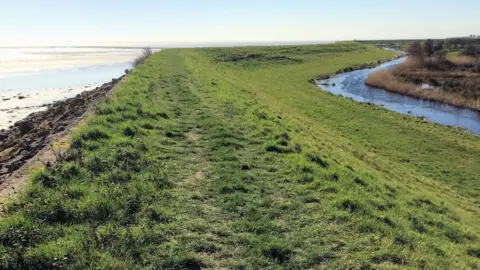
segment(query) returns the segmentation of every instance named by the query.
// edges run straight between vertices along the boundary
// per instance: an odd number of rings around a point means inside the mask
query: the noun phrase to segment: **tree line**
[[[432,39],[427,39],[423,44],[418,41],[413,43],[409,50],[412,55],[420,56],[420,54],[429,57],[434,56],[438,57],[445,56],[447,52],[446,50],[461,49],[461,53],[465,56],[476,57],[480,57],[480,38],[449,38],[451,39],[433,41]]]
[[[467,37],[463,37],[447,38],[445,41],[445,47],[448,49],[462,49],[470,45],[480,45],[480,36],[470,35],[472,36]]]
[[[414,42],[408,49],[408,51],[411,56],[411,63],[419,67],[423,67],[434,70],[447,70],[452,68],[452,63],[446,59],[448,50],[444,49],[445,42],[441,41],[434,41],[430,39],[422,43],[419,41]],[[473,65],[476,71],[480,69],[480,46],[475,44],[466,44],[462,51],[462,55],[471,57],[476,58],[471,61],[468,65]]]

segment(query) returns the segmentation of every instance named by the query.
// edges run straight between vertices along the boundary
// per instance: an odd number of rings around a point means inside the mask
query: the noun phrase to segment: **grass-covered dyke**
[[[0,221],[1,268],[97,268],[101,269],[236,268],[414,268],[463,269],[478,268],[480,261],[480,200],[480,165],[480,139],[472,134],[422,121],[374,106],[359,103],[323,92],[307,82],[320,74],[329,74],[341,68],[390,57],[392,53],[355,43],[329,45],[201,49],[169,49],[155,54],[131,73],[126,81],[73,136],[71,147],[63,161],[34,176],[27,191],[10,205],[8,217]]]

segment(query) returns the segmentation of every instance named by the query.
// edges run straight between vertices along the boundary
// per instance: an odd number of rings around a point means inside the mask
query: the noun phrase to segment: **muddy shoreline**
[[[108,92],[118,84],[125,76],[125,75],[90,91],[83,92],[75,97],[60,101],[50,104],[46,110],[33,113],[22,120],[17,122],[8,129],[4,129],[0,130],[0,183],[2,183],[11,175],[39,153],[43,149],[49,146],[53,137],[69,129],[89,110],[105,99]]]

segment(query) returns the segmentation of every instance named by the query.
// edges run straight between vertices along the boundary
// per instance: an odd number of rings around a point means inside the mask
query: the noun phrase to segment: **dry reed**
[[[440,102],[463,108],[468,108],[480,111],[480,99],[468,99],[459,94],[442,91],[431,88],[422,89],[422,88],[415,84],[406,82],[402,82],[396,79],[393,73],[404,69],[406,65],[390,71],[384,70],[380,70],[370,74],[366,82],[365,83],[369,86],[381,88],[391,92],[395,92],[432,101]]]

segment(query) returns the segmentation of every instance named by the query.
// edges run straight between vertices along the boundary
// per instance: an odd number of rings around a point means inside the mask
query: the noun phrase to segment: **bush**
[[[424,65],[424,67],[430,70],[448,70],[452,68],[452,63],[447,60],[446,58],[447,52],[444,50],[439,50],[441,51],[437,51],[430,57],[425,58]]]
[[[145,62],[145,60],[149,58],[153,53],[152,49],[148,47],[146,48],[144,48],[141,55],[135,58],[133,62],[133,66],[135,67]]]

